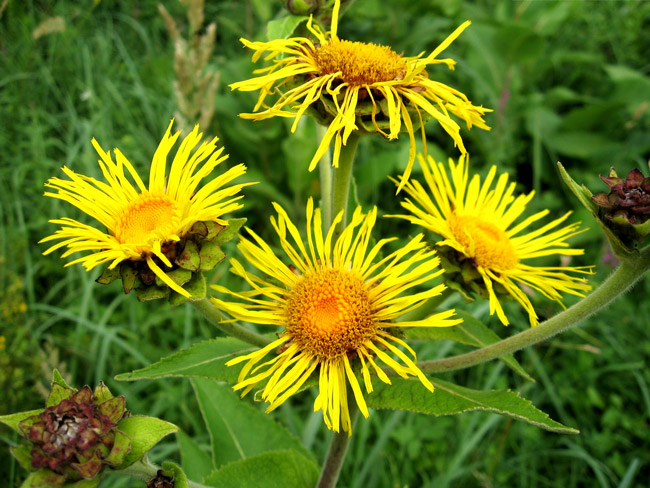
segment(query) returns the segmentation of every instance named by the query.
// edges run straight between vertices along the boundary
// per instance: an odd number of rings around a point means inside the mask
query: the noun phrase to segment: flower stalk
[[[342,230],[348,222],[347,209],[353,172],[354,160],[360,137],[359,132],[352,132],[349,137],[346,144],[341,147],[339,159],[339,167],[332,170],[333,174],[331,208],[330,219],[325,230],[329,230],[332,220],[341,210],[344,210],[343,219],[335,233],[335,237],[339,235]]]
[[[451,371],[466,368],[516,351],[548,339],[557,334],[576,326],[579,322],[603,308],[634,285],[650,268],[650,246],[644,249],[636,259],[623,260],[618,268],[596,289],[592,293],[564,311],[545,321],[537,326],[490,345],[465,354],[443,359],[419,362],[418,365],[423,372],[430,373]]]

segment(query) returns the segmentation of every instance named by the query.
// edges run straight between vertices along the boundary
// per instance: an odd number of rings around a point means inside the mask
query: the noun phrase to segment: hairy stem
[[[424,361],[417,364],[423,372],[429,373],[449,371],[466,368],[513,352],[547,339],[557,334],[575,326],[582,320],[608,305],[612,301],[631,287],[650,267],[650,252],[646,248],[638,259],[622,261],[619,267],[597,288],[589,295],[569,308],[536,326],[490,345],[465,354],[438,360]]]
[[[352,132],[349,137],[346,145],[342,146],[339,159],[339,164],[338,168],[334,169],[332,195],[332,202],[331,200],[332,209],[330,213],[332,219],[342,210],[345,212],[341,224],[339,224],[337,233],[335,233],[335,237],[340,233],[347,223],[347,212],[348,202],[353,173],[354,159],[360,136],[357,132]],[[331,224],[331,220],[325,224],[328,230]]]
[[[336,487],[337,482],[345,457],[351,436],[346,432],[333,432],[331,441],[327,456],[324,463],[318,483],[315,488],[332,488]],[[359,410],[355,405],[350,407],[350,415],[351,425],[354,426]]]
[[[238,324],[230,322],[227,323],[221,322],[222,318],[220,311],[206,298],[190,302],[208,321],[214,325],[224,333],[261,348],[272,342],[272,339],[266,337],[248,329]]]

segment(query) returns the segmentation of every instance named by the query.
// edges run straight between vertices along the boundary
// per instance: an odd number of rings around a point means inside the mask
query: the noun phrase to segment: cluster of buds
[[[635,168],[624,178],[619,178],[616,172],[612,167],[607,177],[601,176],[601,180],[609,187],[609,193],[600,193],[592,196],[592,201],[598,206],[599,216],[603,221],[607,223],[624,242],[641,242],[650,232],[650,177],[645,177],[641,171]]]
[[[178,241],[170,241],[162,245],[162,251],[173,266],[166,274],[175,282],[191,294],[193,299],[202,299],[206,294],[206,284],[202,273],[211,270],[226,257],[220,246],[235,237],[246,219],[230,219],[226,228],[213,221],[196,222],[188,232]],[[103,284],[108,284],[121,278],[125,294],[134,290],[139,301],[167,298],[172,305],[178,305],[189,299],[173,291],[158,277],[151,270],[146,262],[127,260],[114,269],[106,268],[96,282]],[[164,264],[158,263],[164,269]]]

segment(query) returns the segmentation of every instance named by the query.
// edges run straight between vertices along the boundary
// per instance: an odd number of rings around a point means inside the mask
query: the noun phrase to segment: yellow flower
[[[147,188],[134,168],[118,148],[114,149],[116,161],[93,138],[92,143],[100,157],[99,164],[106,182],[78,174],[66,167],[62,169],[69,179],[50,178],[45,186],[57,190],[57,193],[48,192],[44,195],[65,201],[75,206],[107,228],[106,232],[66,217],[49,221],[62,226],[56,233],[41,240],[41,242],[63,239],[43,253],[48,254],[62,247],[68,248],[62,257],[81,251],[93,252],[70,262],[66,266],[80,262],[88,271],[103,263],[110,263],[109,268],[114,268],[123,261],[146,261],[151,271],[173,290],[187,297],[189,293],[167,276],[158,263],[170,268],[172,264],[166,252],[189,231],[196,222],[210,221],[227,226],[227,221],[221,218],[224,214],[241,208],[239,190],[248,183],[225,186],[246,172],[246,168],[241,163],[199,187],[200,183],[210,175],[216,166],[227,159],[227,155],[222,156],[223,148],[216,148],[217,138],[204,142],[193,152],[203,137],[198,126],[182,141],[167,175],[167,158],[181,132],[171,134],[172,120],[154,155]]]
[[[490,313],[496,314],[505,326],[509,323],[493,287],[496,282],[527,310],[532,327],[538,324],[538,318],[529,298],[518,284],[524,285],[538,291],[548,298],[561,304],[562,292],[580,296],[591,288],[584,279],[567,273],[591,274],[591,267],[556,267],[534,266],[524,262],[534,258],[552,255],[582,255],[583,249],[570,249],[567,239],[582,232],[579,228],[580,223],[559,227],[570,215],[571,211],[535,230],[522,233],[532,224],[550,213],[546,209],[516,223],[533,197],[535,192],[514,196],[516,182],[508,183],[509,178],[507,172],[500,175],[494,188],[490,188],[496,176],[496,166],[492,166],[484,182],[475,174],[469,182],[467,159],[461,156],[457,165],[449,159],[450,177],[443,165],[429,157],[428,162],[420,155],[419,160],[427,186],[428,191],[416,180],[411,180],[404,189],[412,199],[407,198],[400,204],[413,215],[396,215],[439,235],[444,239],[436,245],[450,247],[463,259],[469,261],[479,274],[489,295]]]
[[[281,207],[274,203],[279,218],[270,220],[280,238],[282,247],[292,264],[286,265],[262,238],[249,229],[252,241],[242,237],[238,247],[246,260],[266,277],[262,277],[247,271],[236,259],[231,259],[232,271],[246,280],[254,290],[236,293],[220,286],[212,286],[215,290],[242,299],[245,303],[212,299],[215,305],[241,321],[284,327],[279,338],[260,350],[230,361],[228,365],[245,362],[234,390],[243,390],[243,396],[259,383],[266,380],[261,397],[271,404],[266,411],[272,411],[298,391],[314,371],[319,370],[319,392],[313,408],[323,412],[325,422],[330,429],[351,432],[347,395],[348,384],[362,414],[368,418],[368,409],[359,383],[352,367],[358,359],[366,393],[372,392],[371,370],[388,385],[391,381],[377,363],[379,359],[402,377],[415,376],[432,392],[433,386],[416,365],[416,354],[405,342],[389,332],[393,327],[443,327],[462,322],[451,318],[455,310],[442,312],[418,321],[393,322],[397,317],[420,306],[429,298],[440,294],[446,287],[441,284],[416,293],[404,293],[441,275],[435,251],[427,249],[420,234],[397,251],[373,262],[384,245],[395,239],[384,239],[370,247],[371,233],[377,214],[376,208],[365,215],[357,208],[350,223],[333,243],[333,234],[344,213],[339,213],[326,236],[323,235],[321,211],[313,208],[313,200],[309,199],[307,206],[307,247],[298,230]],[[268,354],[277,351],[272,360],[259,364]]]
[[[410,150],[407,168],[402,178],[402,185],[407,181],[415,158],[414,122],[410,114],[417,113],[416,123],[422,124],[423,115],[433,117],[453,139],[463,154],[467,153],[460,135],[460,126],[450,115],[458,117],[466,123],[468,129],[474,126],[489,130],[482,117],[489,110],[473,105],[462,92],[429,78],[426,66],[445,63],[452,70],[456,61],[436,57],[454,41],[471,22],[466,21],[451,34],[428,56],[403,57],[387,46],[343,40],[337,36],[339,4],[337,0],[333,11],[331,30],[325,33],[309,19],[307,27],[316,38],[316,42],[304,37],[272,40],[268,42],[252,42],[242,39],[244,45],[254,50],[253,61],[257,61],[266,52],[265,60],[274,59],[273,65],[255,71],[261,76],[229,85],[233,89],[261,92],[254,111],[264,108],[261,112],[240,115],[244,118],[260,120],[276,116],[294,118],[292,132],[296,130],[298,122],[307,109],[321,100],[333,118],[310,164],[309,171],[313,170],[335,138],[333,166],[337,167],[341,148],[347,141],[351,133],[359,129],[358,107],[363,100],[370,100],[373,109],[363,115],[375,130],[391,140],[397,138],[403,123],[410,139]],[[287,88],[272,106],[265,104],[266,97],[275,93],[285,84]],[[389,118],[387,133],[378,125],[377,119],[383,112]]]

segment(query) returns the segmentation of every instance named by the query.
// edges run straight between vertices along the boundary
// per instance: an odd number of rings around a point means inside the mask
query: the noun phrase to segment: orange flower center
[[[478,266],[495,270],[507,270],[515,268],[519,261],[511,241],[505,232],[491,223],[473,216],[459,216],[453,213],[448,220],[453,237],[465,248],[467,256],[474,259]]]
[[[123,210],[115,225],[114,234],[117,240],[122,244],[139,245],[138,251],[149,251],[150,241],[157,239],[164,241],[169,240],[171,236],[177,232],[180,222],[180,218],[177,203],[164,195],[140,194],[136,200],[128,204]]]
[[[372,308],[366,285],[359,275],[351,271],[327,269],[304,276],[290,293],[287,302],[287,332],[297,344],[320,359],[331,359],[356,350],[364,343],[375,336],[377,328],[374,321]]]
[[[357,86],[395,80],[403,78],[406,71],[406,61],[389,47],[371,43],[355,42],[344,40],[332,39],[315,50],[314,57],[322,75],[340,72],[343,81],[353,86]]]

